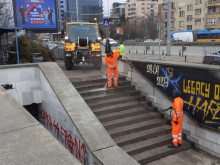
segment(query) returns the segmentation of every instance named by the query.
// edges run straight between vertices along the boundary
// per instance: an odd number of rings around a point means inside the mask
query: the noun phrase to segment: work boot
[[[182,147],[182,144],[178,144],[178,147]]]
[[[173,144],[174,143],[169,143],[171,144],[168,144],[168,148],[176,148],[178,147]]]

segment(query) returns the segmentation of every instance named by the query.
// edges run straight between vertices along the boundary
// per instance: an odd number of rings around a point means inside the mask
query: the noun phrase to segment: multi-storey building
[[[220,0],[208,0],[208,8],[207,23],[207,29],[220,29]]]
[[[58,31],[61,32],[61,31],[65,25],[65,24],[67,20],[67,1],[65,0],[58,0],[57,3],[57,7],[58,5],[57,10],[57,19],[58,27]]]
[[[117,2],[113,3],[111,11],[111,16],[109,16],[113,19],[117,19],[121,17],[123,15],[125,15],[125,3],[120,3]]]
[[[151,17],[156,17],[158,12],[158,0],[128,0],[125,7],[125,14],[127,19],[130,20],[145,19]]]
[[[195,1],[189,0],[171,0],[172,4],[172,8],[171,13],[172,11],[171,18],[172,25],[171,30],[173,31],[192,30],[206,29],[208,25],[208,23],[207,21],[209,16],[208,15],[208,0],[193,0]],[[163,30],[166,30],[167,24],[167,1],[169,0],[164,0],[163,7],[162,6],[164,21],[164,25],[165,29]]]
[[[78,21],[87,22],[93,21],[95,17],[99,21],[101,21],[103,16],[102,14],[103,10],[103,1],[101,0],[67,0],[67,13],[68,17],[70,17],[72,21],[77,21],[77,9],[76,4],[78,4]],[[76,3],[77,2],[79,3]]]

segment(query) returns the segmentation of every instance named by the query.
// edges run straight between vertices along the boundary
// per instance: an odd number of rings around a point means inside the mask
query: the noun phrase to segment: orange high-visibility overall
[[[181,97],[177,97],[176,99],[175,97],[172,107],[172,133],[173,139],[172,144],[173,142],[174,146],[178,146],[178,144],[182,144],[182,130],[183,114],[183,99]],[[179,122],[177,123],[174,122]]]
[[[112,72],[114,76],[114,86],[117,86],[118,84],[118,63],[119,65],[118,58],[118,54],[120,53],[119,50],[113,50],[112,53],[113,51],[113,56],[111,57],[107,57],[107,54],[105,57],[105,61],[107,65],[108,74],[107,76],[108,80],[107,85],[108,83],[108,87],[112,87]]]

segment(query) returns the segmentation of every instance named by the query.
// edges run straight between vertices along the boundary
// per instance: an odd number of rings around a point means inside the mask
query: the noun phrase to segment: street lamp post
[[[171,0],[168,0],[168,4],[166,5],[168,5],[167,12],[167,54],[168,56],[171,55],[171,8],[172,8],[171,4]]]

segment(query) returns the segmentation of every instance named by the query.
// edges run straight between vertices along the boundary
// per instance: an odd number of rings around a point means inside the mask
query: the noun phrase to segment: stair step
[[[97,115],[107,114],[115,112],[126,111],[127,111],[132,108],[143,107],[141,104],[136,101],[132,101],[134,102],[130,102],[125,104],[123,103],[115,105],[107,106],[103,108],[102,106],[102,108],[92,109],[93,112]]]
[[[161,158],[169,155],[172,154],[185,150],[191,148],[191,143],[187,142],[188,141],[183,141],[182,147],[172,148],[168,148],[167,145],[163,145],[163,146],[146,151],[132,156],[137,162],[138,160],[138,163],[142,164],[146,164],[152,161],[157,160]]]
[[[111,121],[119,119],[124,117],[133,116],[137,115],[142,114],[148,113],[149,111],[142,107],[138,107],[140,108],[135,108],[131,109],[128,111],[124,111],[111,113],[109,114],[105,114],[98,116],[98,119],[102,122]]]
[[[107,78],[102,78],[100,74],[99,77],[94,77],[90,78],[92,77],[85,78],[87,77],[81,78],[84,80],[74,78],[70,78],[70,80],[75,87],[83,85],[87,85],[90,84],[103,82],[105,83],[107,82]],[[125,81],[126,79],[126,77],[124,76],[119,76],[118,79],[118,81]]]
[[[122,147],[123,150],[125,151],[130,155],[134,155],[151,149],[162,146],[163,145],[169,144],[172,140],[172,135],[173,134],[169,133],[167,134],[166,134],[155,137],[134,143],[127,145]]]
[[[137,115],[135,116],[127,117],[120,119],[116,119],[118,120],[104,122],[102,123],[103,125],[107,130],[123,126],[130,125],[135,123],[139,123],[145,121],[156,119],[162,118],[162,114],[160,114],[153,112],[149,112],[149,113]]]
[[[91,95],[93,96],[99,94],[105,94],[104,96],[110,93],[121,92],[126,92],[130,90],[134,90],[135,88],[134,86],[128,85],[130,86],[125,86],[116,88],[112,87],[113,88],[105,88],[93,89],[81,92],[79,92],[82,97],[87,96],[91,96]]]
[[[89,106],[91,109],[105,107],[111,105],[115,105],[123,103],[128,103],[132,101],[135,101],[135,99],[131,97],[126,96],[118,98],[117,98],[100,101],[97,101],[89,104]]]
[[[97,83],[91,84],[93,83],[85,85],[76,86],[77,91],[82,92],[83,91],[99,88],[105,88],[106,90],[107,86],[107,82],[99,82],[101,83]],[[120,84],[122,86],[127,86],[132,84],[128,81],[121,81]]]
[[[167,125],[160,125],[157,127],[151,128],[143,130],[144,131],[135,132],[130,134],[126,134],[122,136],[115,137],[113,138],[118,145],[122,147],[123,146],[133,143],[148,139],[161,135],[166,134],[171,132],[171,126]],[[154,123],[159,121],[155,120]]]
[[[129,96],[127,95],[134,97],[132,96],[137,97],[142,96],[139,93],[139,91],[133,90],[130,91],[126,92],[117,91],[119,92],[115,91],[114,93],[106,93],[106,95],[100,94],[99,96],[99,94],[92,96],[85,96],[83,97],[86,102],[89,103],[96,101],[107,100],[107,99],[118,98],[124,96]],[[147,97],[143,96],[141,97],[145,97],[145,98]]]
[[[116,92],[114,93],[105,94],[107,95],[103,96],[103,94],[99,95],[91,96],[86,96],[82,98],[87,102],[85,103],[92,103],[96,101],[100,101],[114,98],[118,98],[123,96],[127,96],[127,95],[126,93]]]
[[[137,123],[126,126],[119,127],[117,128],[111,129],[108,131],[110,135],[114,138],[115,137],[124,135],[132,133],[139,131],[141,131],[152,128],[160,126],[164,124],[167,124],[168,121],[166,120],[158,119],[154,119],[154,120],[139,122],[141,123]]]

